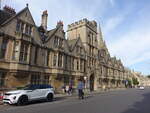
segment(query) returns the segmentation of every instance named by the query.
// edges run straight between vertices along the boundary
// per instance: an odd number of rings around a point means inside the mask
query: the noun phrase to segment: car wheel
[[[17,104],[18,105],[26,105],[28,102],[28,97],[26,96],[21,96],[18,101]]]
[[[47,101],[53,101],[53,94],[51,93],[50,92],[47,96]]]

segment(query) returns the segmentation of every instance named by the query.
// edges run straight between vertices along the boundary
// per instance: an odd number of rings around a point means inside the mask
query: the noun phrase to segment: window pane
[[[5,82],[5,73],[1,72],[0,73],[0,87],[4,86]]]
[[[16,26],[16,31],[20,31],[21,25],[21,23],[18,19]]]
[[[3,58],[1,59],[5,58],[6,51],[7,47],[7,44],[8,40],[7,39],[3,39],[0,49],[1,49],[0,52],[1,50],[0,54],[0,58]]]

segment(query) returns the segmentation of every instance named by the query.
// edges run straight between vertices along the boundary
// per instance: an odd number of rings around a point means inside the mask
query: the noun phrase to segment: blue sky
[[[66,31],[67,25],[79,20],[83,18],[87,18],[90,20],[95,20],[100,23],[103,35],[104,40],[105,40],[111,56],[116,56],[117,58],[122,60],[123,64],[127,67],[136,71],[142,72],[144,74],[150,74],[150,18],[150,13],[149,15],[150,7],[150,0],[2,0],[2,5],[7,4],[13,7],[18,11],[25,7],[27,3],[29,3],[29,7],[35,21],[37,25],[40,25],[42,10],[48,10],[48,28],[50,29],[56,26],[57,21],[62,20],[65,26],[64,27]]]

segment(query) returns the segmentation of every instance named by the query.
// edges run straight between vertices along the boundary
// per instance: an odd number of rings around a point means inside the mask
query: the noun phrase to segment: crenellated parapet
[[[96,21],[92,20],[94,21],[89,21],[89,20],[85,18],[81,20],[80,20],[68,25],[68,31],[75,29],[82,26],[86,26],[91,28],[92,29],[96,32],[97,32],[97,25]]]

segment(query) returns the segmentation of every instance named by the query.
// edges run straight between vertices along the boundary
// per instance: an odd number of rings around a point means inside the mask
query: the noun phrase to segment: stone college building
[[[77,22],[73,23],[69,25],[66,33],[64,32],[63,27],[63,22],[59,21],[54,29],[48,30],[47,27],[48,14],[47,11],[44,11],[41,18],[41,26],[36,25],[27,4],[27,6],[16,14],[15,10],[7,6],[4,7],[3,10],[0,10],[0,88],[8,88],[21,87],[28,84],[50,84],[54,87],[56,91],[60,92],[63,85],[72,84],[75,89],[77,85],[78,79],[82,79],[85,83],[85,87],[92,91],[101,89],[106,88],[118,88],[125,87],[125,80],[131,75],[128,75],[121,61],[115,58],[117,57],[111,57],[107,48],[105,42],[102,37],[101,29],[97,25],[96,21],[90,21],[86,19],[83,19]]]

